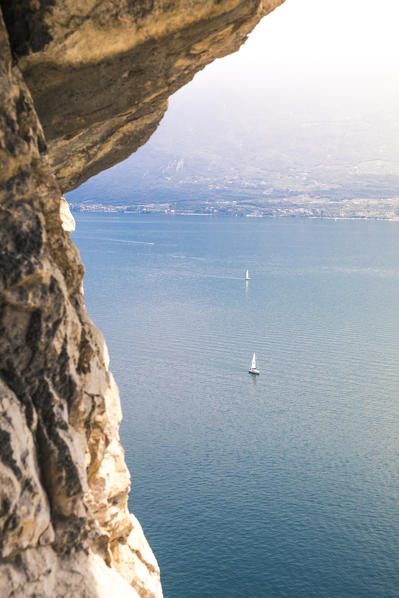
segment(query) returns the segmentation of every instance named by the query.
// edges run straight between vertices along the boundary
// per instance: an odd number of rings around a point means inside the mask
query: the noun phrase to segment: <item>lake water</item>
[[[133,484],[130,508],[138,516],[160,564],[165,598],[397,598],[399,594],[399,257],[399,223],[342,221],[77,214],[77,232],[73,235],[86,266],[85,289],[88,312],[105,335],[111,355],[111,368],[120,387],[124,418],[120,431]],[[255,350],[261,375],[255,379],[246,373]],[[251,278],[247,288],[243,277],[248,267]]]

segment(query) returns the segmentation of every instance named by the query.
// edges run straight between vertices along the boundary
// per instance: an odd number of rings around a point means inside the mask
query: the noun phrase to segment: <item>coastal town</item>
[[[313,198],[301,195],[293,200],[278,199],[260,200],[255,199],[243,201],[235,200],[218,200],[196,201],[190,200],[166,203],[124,203],[119,205],[115,204],[107,204],[100,201],[96,202],[70,202],[71,211],[82,212],[124,213],[147,214],[153,213],[173,215],[220,216],[224,215],[250,218],[279,217],[295,217],[339,219],[379,219],[395,221],[399,220],[399,196],[388,199],[380,199],[360,198],[337,201],[326,198]]]

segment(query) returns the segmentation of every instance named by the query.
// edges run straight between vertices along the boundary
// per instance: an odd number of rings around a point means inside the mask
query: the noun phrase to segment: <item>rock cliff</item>
[[[2,597],[20,596],[102,598],[115,592],[126,597],[158,598],[162,596],[158,565],[136,519],[126,510],[130,480],[118,434],[121,413],[117,388],[109,369],[105,342],[86,314],[82,289],[83,268],[77,251],[68,236],[74,224],[59,190],[72,188],[90,176],[127,156],[150,136],[166,109],[168,96],[211,60],[236,49],[258,20],[282,1],[192,0],[29,0],[1,1],[5,24],[0,16],[0,502],[0,585]]]

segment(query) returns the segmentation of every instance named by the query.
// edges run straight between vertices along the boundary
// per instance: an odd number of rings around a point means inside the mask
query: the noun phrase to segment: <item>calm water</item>
[[[111,357],[111,368],[120,386],[124,417],[121,434],[133,480],[131,508],[139,518],[159,562],[166,598],[397,598],[399,594],[399,476],[398,472],[399,384],[399,223],[379,222],[290,220],[78,214],[75,239],[87,269],[85,288],[88,311],[107,339]],[[255,350],[261,375],[255,380],[246,373]],[[247,267],[252,278],[247,289],[243,278]]]

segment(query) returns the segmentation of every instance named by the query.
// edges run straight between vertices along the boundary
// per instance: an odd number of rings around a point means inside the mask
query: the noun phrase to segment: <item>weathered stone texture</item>
[[[117,594],[122,597],[161,598],[159,568],[137,520],[126,510],[130,480],[118,434],[121,415],[118,391],[108,367],[108,357],[103,338],[86,314],[82,289],[83,267],[68,233],[75,226],[59,187],[71,188],[92,174],[122,159],[150,136],[166,109],[168,95],[192,77],[194,72],[216,57],[236,49],[260,17],[282,1],[234,0],[120,0],[0,0],[6,19],[7,31],[0,16],[0,596],[103,598]]]
[[[139,586],[149,598],[162,595],[156,559],[141,560],[137,557],[143,544],[150,550],[143,535],[139,538],[132,536],[133,524],[127,509],[127,499],[130,481],[118,435],[121,416],[118,391],[108,368],[108,357],[102,336],[88,319],[81,290],[83,270],[77,251],[62,226],[61,211],[66,216],[58,185],[47,163],[44,137],[28,90],[17,67],[12,65],[5,29],[1,26],[0,41],[0,331],[0,596],[55,596],[96,597],[109,596],[115,583],[125,596],[139,596],[133,586]],[[132,579],[130,562],[140,560],[140,580]]]

